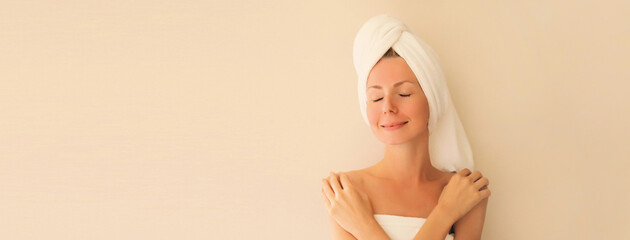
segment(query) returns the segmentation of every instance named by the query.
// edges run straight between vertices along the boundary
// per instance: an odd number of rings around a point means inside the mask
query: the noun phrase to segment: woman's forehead
[[[389,85],[391,85],[391,87],[391,88],[395,88],[406,85],[418,85],[418,84],[417,80],[413,79],[415,80],[402,80],[395,83],[391,84],[385,84],[385,87],[390,87]],[[374,84],[372,85],[368,85],[367,89],[383,89],[383,86],[382,86],[378,84]]]
[[[417,83],[417,78],[413,72],[402,58],[398,57],[393,57],[389,58],[384,58],[380,60],[375,65],[370,72],[367,79],[366,84],[368,87],[373,85],[384,86],[392,86],[399,83],[401,81],[409,81],[412,83]]]

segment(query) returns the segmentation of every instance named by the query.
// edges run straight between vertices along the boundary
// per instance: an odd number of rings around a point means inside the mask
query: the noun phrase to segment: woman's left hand
[[[333,216],[337,223],[347,231],[356,237],[368,228],[371,223],[375,222],[372,207],[367,195],[363,192],[355,187],[344,173],[336,174],[331,172],[330,176],[322,180],[322,192],[329,214]]]

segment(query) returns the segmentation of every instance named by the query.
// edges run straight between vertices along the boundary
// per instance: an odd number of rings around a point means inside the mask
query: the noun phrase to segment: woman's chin
[[[421,135],[425,133],[425,132],[413,136],[409,134],[401,134],[403,133],[395,134],[391,134],[391,132],[389,133],[380,133],[377,137],[378,140],[383,143],[387,145],[398,145],[408,143],[412,141],[419,141],[421,140],[417,138],[421,136]]]
[[[382,137],[377,139],[381,142],[387,145],[398,145],[406,143],[410,141],[412,139],[407,137],[406,138],[400,137]]]

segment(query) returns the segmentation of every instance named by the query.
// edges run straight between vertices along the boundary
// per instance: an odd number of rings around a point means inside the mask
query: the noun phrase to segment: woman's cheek
[[[368,105],[370,106],[367,106],[367,112],[368,120],[371,126],[373,126],[377,125],[378,119],[378,111],[376,111],[376,106],[372,105]]]
[[[428,104],[425,99],[418,99],[414,102],[416,103],[407,110],[414,116],[420,120],[424,121],[428,121],[429,113],[429,108]]]

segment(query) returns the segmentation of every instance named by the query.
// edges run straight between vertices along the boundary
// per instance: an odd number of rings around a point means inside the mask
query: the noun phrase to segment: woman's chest
[[[372,205],[375,214],[383,214],[405,216],[427,218],[438,202],[439,197],[443,188],[439,183],[433,184],[429,184],[413,188],[404,188],[383,182],[373,181],[365,181],[363,185],[364,190],[368,196]]]

